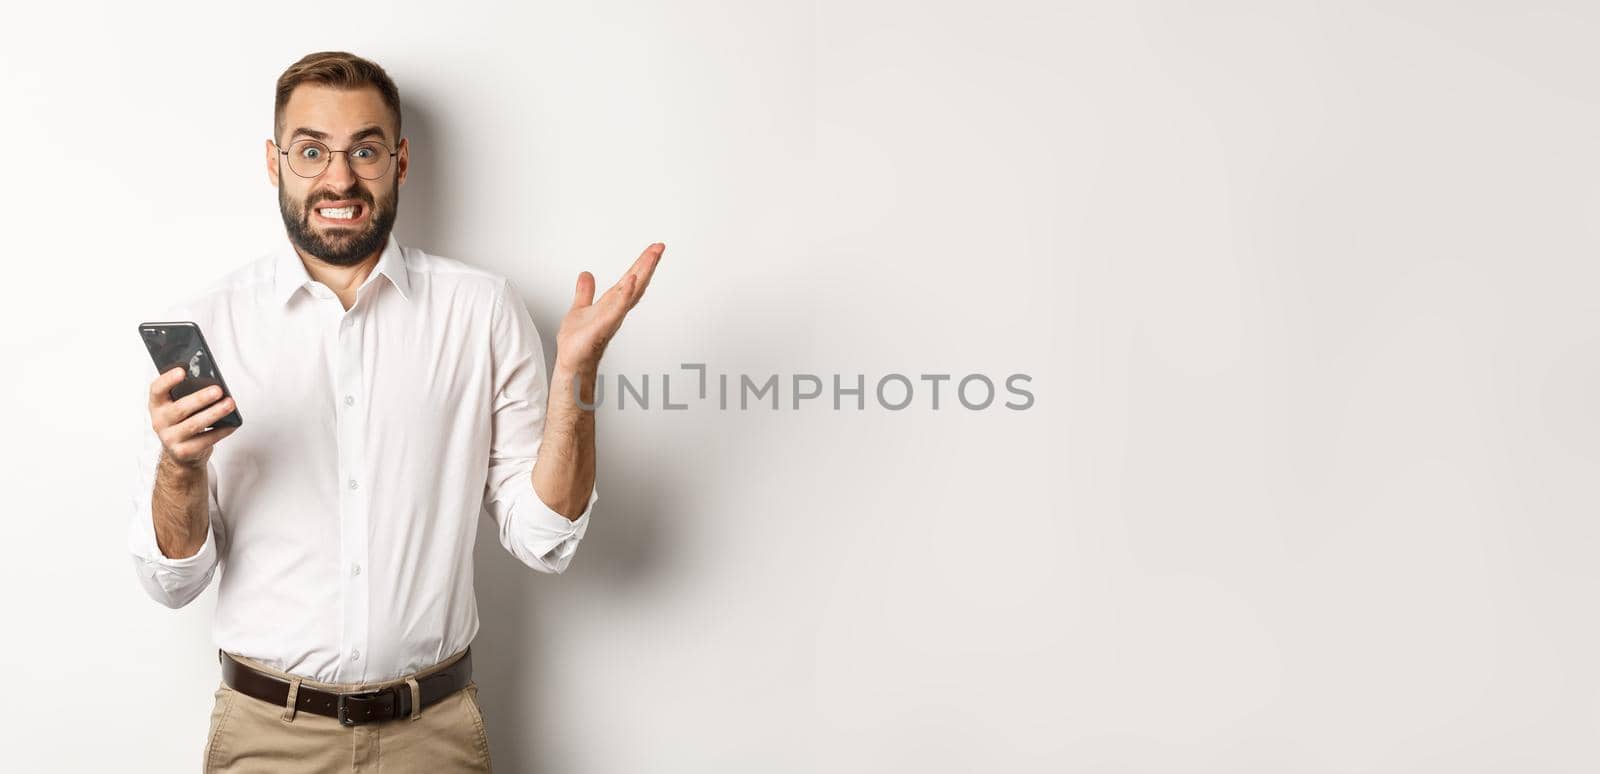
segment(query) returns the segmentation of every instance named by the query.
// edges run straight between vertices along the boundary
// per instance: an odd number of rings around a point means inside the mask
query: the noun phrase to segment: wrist
[[[554,394],[562,396],[560,403],[552,403],[552,413],[570,404],[578,410],[580,416],[589,415],[593,410],[597,388],[598,372],[597,366],[566,363],[558,359],[550,377],[550,387]]]
[[[552,370],[552,379],[570,380],[574,376],[584,377],[585,382],[592,382],[597,375],[598,369],[598,363],[568,362],[558,357]]]
[[[159,460],[158,467],[169,479],[185,483],[198,479],[204,479],[207,474],[207,468],[206,461],[201,461],[196,464],[186,464],[173,458],[163,450]]]

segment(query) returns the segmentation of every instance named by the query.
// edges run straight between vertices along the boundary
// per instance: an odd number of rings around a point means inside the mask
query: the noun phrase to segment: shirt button
[[[358,488],[358,482],[354,479],[350,479],[348,483],[349,488],[353,490]]]
[[[360,654],[358,650],[353,649],[351,652],[351,660],[359,660]]]
[[[351,395],[346,395],[344,399],[345,405],[349,406],[354,404],[354,397]]]
[[[361,572],[361,568],[359,564],[352,564],[352,576],[359,576]]]

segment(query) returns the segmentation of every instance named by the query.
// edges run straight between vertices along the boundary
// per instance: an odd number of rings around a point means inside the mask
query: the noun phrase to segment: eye
[[[320,158],[322,154],[321,149],[315,146],[308,146],[301,149],[300,154],[301,157],[308,160],[315,160]]]
[[[360,160],[370,160],[376,157],[378,151],[375,147],[368,145],[362,145],[351,151],[351,157]]]

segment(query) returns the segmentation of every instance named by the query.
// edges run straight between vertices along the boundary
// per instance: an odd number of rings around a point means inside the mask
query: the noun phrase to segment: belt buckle
[[[370,691],[355,693],[345,693],[337,694],[337,715],[339,723],[347,727],[353,727],[362,723],[349,718],[346,700],[351,698],[360,699],[374,698],[385,693],[387,689],[379,689]]]

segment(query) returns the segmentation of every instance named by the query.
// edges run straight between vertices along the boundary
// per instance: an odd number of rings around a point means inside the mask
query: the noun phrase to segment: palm
[[[577,369],[595,370],[606,346],[620,327],[626,315],[640,300],[665,249],[665,244],[655,243],[645,249],[623,277],[598,298],[594,299],[595,283],[593,275],[586,271],[579,273],[572,306],[564,317],[557,335],[557,360]]]

